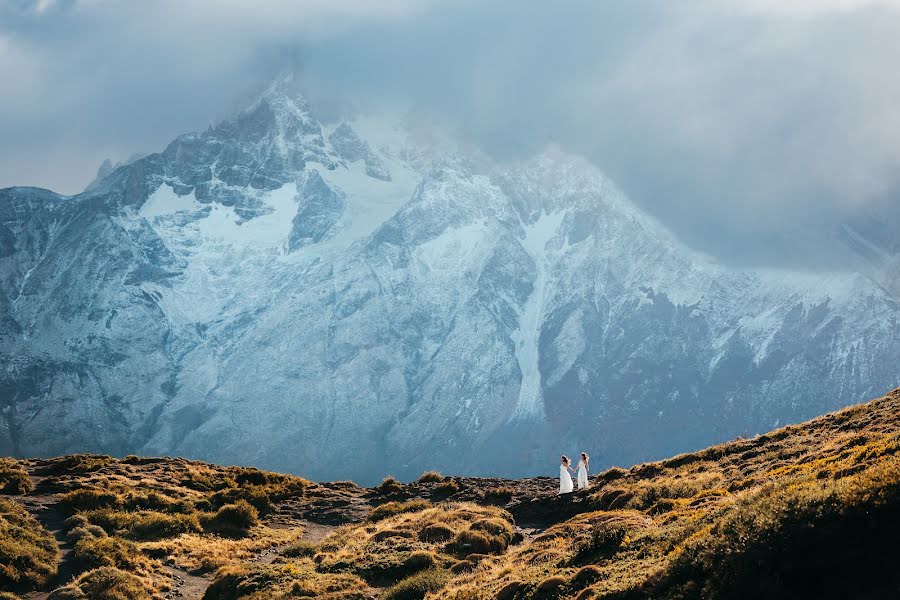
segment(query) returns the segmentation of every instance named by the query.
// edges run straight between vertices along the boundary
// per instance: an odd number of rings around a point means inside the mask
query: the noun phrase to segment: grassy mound
[[[111,567],[103,567],[83,574],[70,584],[55,590],[48,596],[48,600],[148,600],[155,590],[146,587],[145,583],[139,578],[127,572]]]
[[[0,493],[7,494],[25,494],[32,490],[33,486],[25,469],[19,461],[9,458],[0,458]]]
[[[0,498],[0,589],[37,587],[43,585],[56,574],[59,553],[55,539],[42,525],[21,507],[7,500]]]
[[[900,575],[892,565],[900,561],[900,518],[900,406],[900,392],[883,399],[749,440],[741,440],[663,461],[601,474],[585,504],[588,510],[550,528],[530,543],[516,548],[481,569],[470,570],[458,565],[459,575],[434,596],[459,600],[474,598],[585,598],[709,600],[764,598],[888,598],[900,592]]]

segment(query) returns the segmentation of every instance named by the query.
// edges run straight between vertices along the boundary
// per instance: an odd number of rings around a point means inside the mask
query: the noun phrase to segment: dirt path
[[[53,590],[68,583],[76,574],[76,570],[74,562],[73,543],[67,538],[64,524],[67,516],[57,505],[58,499],[56,495],[27,495],[11,498],[20,504],[40,522],[55,538],[60,552],[57,575],[45,586],[47,590]],[[49,591],[40,591],[22,595],[23,600],[43,600],[49,595]],[[32,477],[32,482],[37,486],[40,482],[39,478]]]
[[[172,577],[173,583],[173,589],[165,595],[167,599],[181,598],[193,600],[201,600],[212,582],[211,580],[201,576],[193,575],[182,569],[171,566],[166,566],[164,570]]]

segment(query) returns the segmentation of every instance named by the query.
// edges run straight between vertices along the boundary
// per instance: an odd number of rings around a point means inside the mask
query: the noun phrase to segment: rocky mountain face
[[[0,190],[0,454],[51,455],[74,451],[183,455],[224,463],[252,464],[321,479],[351,478],[368,483],[389,473],[408,478],[429,467],[457,473],[513,476],[555,470],[559,454],[588,450],[599,464],[630,464],[773,428],[869,398],[900,384],[900,304],[891,288],[864,274],[728,269],[682,245],[589,164],[555,149],[520,164],[499,166],[432,135],[370,117],[327,125],[318,121],[303,100],[277,84],[243,112],[205,131],[179,137],[163,151],[121,166],[74,197],[26,187]]]

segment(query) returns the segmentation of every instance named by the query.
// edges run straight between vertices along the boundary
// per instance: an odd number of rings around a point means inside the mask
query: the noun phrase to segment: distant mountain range
[[[165,149],[102,172],[83,194],[67,197],[36,188],[0,189],[0,454],[53,455],[76,451],[183,455],[223,463],[249,464],[313,477],[371,482],[389,473],[408,478],[430,467],[457,473],[514,476],[554,471],[560,452],[591,451],[598,464],[630,464],[795,422],[900,386],[900,316],[897,239],[874,223],[849,223],[842,236],[861,258],[860,272],[823,273],[728,268],[684,246],[591,165],[556,148],[521,163],[498,165],[429,131],[380,115],[322,124],[285,82],[277,82],[248,108],[203,132],[180,136]]]

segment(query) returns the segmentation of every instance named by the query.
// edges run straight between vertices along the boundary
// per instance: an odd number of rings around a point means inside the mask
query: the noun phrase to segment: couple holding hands
[[[580,460],[577,466],[577,470],[571,468],[570,460],[566,455],[562,455],[561,459],[560,474],[560,487],[559,494],[563,494],[572,492],[574,488],[571,473],[576,473],[578,489],[585,489],[589,486],[588,477],[588,468],[589,458],[586,452],[581,452],[580,456]]]

